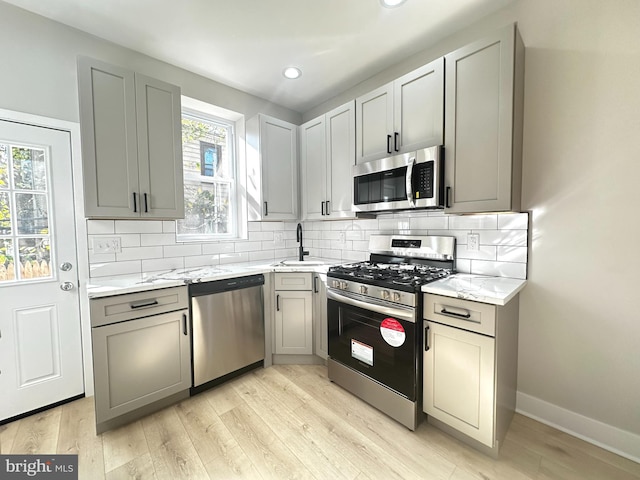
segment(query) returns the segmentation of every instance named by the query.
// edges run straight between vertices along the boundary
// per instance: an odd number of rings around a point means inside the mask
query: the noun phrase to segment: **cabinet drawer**
[[[188,292],[187,287],[173,287],[175,288],[159,289],[136,293],[119,295],[90,300],[91,323],[92,327],[96,327],[132,319],[188,308]]]
[[[275,273],[275,279],[274,290],[289,290],[310,291],[312,288],[311,273]]]
[[[424,308],[423,315],[425,319],[490,336],[495,336],[495,327],[496,309],[494,305],[454,298],[430,294],[424,294]]]

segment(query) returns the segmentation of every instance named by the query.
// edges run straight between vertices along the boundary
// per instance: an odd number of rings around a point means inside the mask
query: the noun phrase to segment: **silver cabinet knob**
[[[68,262],[65,262],[61,264],[59,268],[63,271],[69,271],[73,268],[72,264]]]
[[[64,291],[69,291],[73,290],[74,286],[75,285],[71,282],[64,282],[60,285],[60,289]]]

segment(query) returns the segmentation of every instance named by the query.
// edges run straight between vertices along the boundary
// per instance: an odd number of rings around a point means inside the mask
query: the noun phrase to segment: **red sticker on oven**
[[[394,347],[398,347],[404,344],[406,338],[406,334],[404,329],[402,325],[396,320],[392,318],[385,318],[382,322],[380,326],[380,331],[383,338],[388,344]]]

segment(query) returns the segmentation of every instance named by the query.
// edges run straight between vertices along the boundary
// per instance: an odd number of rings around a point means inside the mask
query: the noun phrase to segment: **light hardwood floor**
[[[79,453],[79,479],[223,479],[232,478],[255,479],[450,479],[454,480],[521,479],[640,480],[640,465],[520,415],[515,416],[497,461],[483,455],[423,422],[416,432],[410,431],[330,382],[324,366],[275,366],[250,373],[119,429],[95,436],[93,398],[85,398],[0,427],[0,453]]]

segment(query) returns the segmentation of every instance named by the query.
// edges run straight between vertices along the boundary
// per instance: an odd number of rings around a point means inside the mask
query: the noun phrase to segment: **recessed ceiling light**
[[[380,4],[381,3],[383,7],[390,8],[394,8],[399,6],[404,3],[405,3],[406,0],[380,0]]]
[[[283,70],[283,74],[286,78],[291,79],[295,79],[299,78],[302,74],[301,70],[299,68],[295,67],[288,67]]]

